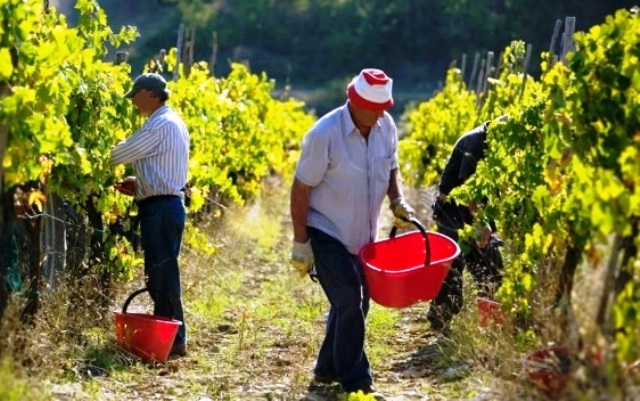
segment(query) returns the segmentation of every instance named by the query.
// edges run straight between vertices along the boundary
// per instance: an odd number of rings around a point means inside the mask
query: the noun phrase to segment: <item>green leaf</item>
[[[6,80],[10,78],[14,70],[12,62],[11,55],[9,49],[5,48],[0,48],[0,80]]]

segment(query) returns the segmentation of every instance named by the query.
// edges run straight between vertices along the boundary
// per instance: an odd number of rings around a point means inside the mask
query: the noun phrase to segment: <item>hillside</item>
[[[381,0],[359,1],[328,1],[276,0],[268,2],[217,0],[137,0],[100,0],[99,4],[107,11],[113,29],[126,25],[137,26],[142,37],[129,49],[133,75],[139,73],[143,65],[161,49],[174,48],[179,24],[196,25],[195,60],[209,60],[212,52],[212,33],[216,32],[218,39],[216,74],[227,75],[230,60],[247,62],[255,72],[264,71],[276,81],[278,90],[287,87],[321,114],[343,100],[344,84],[363,67],[374,66],[383,69],[395,79],[394,86],[399,101],[393,111],[398,116],[410,101],[427,99],[443,80],[448,65],[454,60],[461,61],[463,53],[468,56],[467,76],[471,71],[471,64],[476,53],[484,57],[488,51],[498,52],[514,40],[522,40],[533,45],[529,72],[535,76],[540,70],[540,53],[548,50],[555,22],[569,16],[576,16],[576,30],[583,30],[600,23],[615,10],[634,6],[635,0],[567,0],[541,4],[533,0],[503,1],[481,0],[468,4],[462,1],[440,0],[426,2],[406,0],[389,3]],[[72,5],[75,0],[53,0],[73,22]]]
[[[143,65],[150,54],[156,54],[161,48],[148,48],[148,42],[150,38],[161,41],[166,49],[176,46],[179,23],[180,17],[175,7],[156,0],[138,0],[134,1],[118,0],[98,0],[99,5],[107,12],[109,24],[113,31],[118,31],[124,26],[136,26],[140,36],[133,45],[119,50],[125,50],[129,52],[132,65],[132,74],[140,73]],[[73,26],[77,20],[77,13],[74,8],[76,0],[51,0],[50,4],[67,17],[69,24]],[[108,59],[115,60],[115,50],[109,54]]]

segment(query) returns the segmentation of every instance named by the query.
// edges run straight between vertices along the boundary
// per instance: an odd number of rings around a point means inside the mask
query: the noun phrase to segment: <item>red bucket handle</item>
[[[431,256],[430,244],[426,229],[416,218],[413,218],[409,221],[416,226],[421,233],[425,241],[426,255],[425,266],[430,266]],[[389,237],[394,238],[396,234],[397,229],[396,225],[392,227]]]
[[[145,292],[149,292],[149,289],[145,287],[136,291],[129,295],[127,299],[125,300],[122,311],[122,314],[126,314],[129,305],[133,299],[134,298],[140,294],[144,293]],[[174,316],[174,312],[173,305],[167,295],[168,301],[171,311],[171,315]],[[167,294],[163,293],[161,293],[165,295]]]

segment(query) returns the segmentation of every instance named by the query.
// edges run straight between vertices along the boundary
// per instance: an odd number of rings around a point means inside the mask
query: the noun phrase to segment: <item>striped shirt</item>
[[[398,168],[398,142],[396,126],[391,116],[387,112],[372,126],[368,141],[356,129],[346,104],[323,116],[307,134],[303,140],[302,151],[296,170],[297,179],[311,187],[307,225],[316,228],[337,239],[353,254],[357,254],[362,246],[376,239],[381,206],[389,187],[391,171]]]
[[[140,200],[157,195],[183,195],[182,190],[187,182],[189,151],[189,134],[185,124],[177,114],[169,107],[165,105],[156,110],[135,133],[112,148],[110,164],[133,164],[136,176],[135,195],[136,200]]]

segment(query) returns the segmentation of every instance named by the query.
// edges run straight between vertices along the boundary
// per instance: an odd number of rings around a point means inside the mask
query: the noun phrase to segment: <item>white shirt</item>
[[[128,138],[122,141],[112,149],[110,164],[125,164],[132,163],[136,173],[135,199],[139,200],[156,195],[175,195],[182,196],[182,191],[187,181],[189,150],[189,134],[185,124],[171,108],[165,105],[154,111],[140,129]]]
[[[342,242],[351,254],[357,254],[364,245],[376,239],[381,206],[388,189],[391,170],[398,168],[397,146],[398,142],[396,126],[390,115],[386,112],[372,128],[367,141],[356,128],[345,104],[322,117],[305,136],[302,143],[302,153],[297,165],[296,176],[301,182],[311,187],[307,225],[318,229]]]

